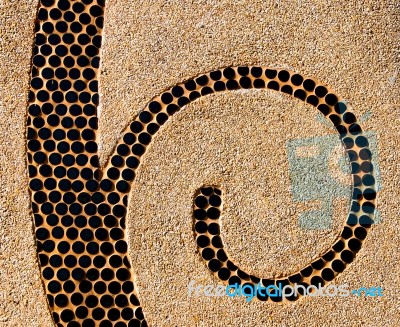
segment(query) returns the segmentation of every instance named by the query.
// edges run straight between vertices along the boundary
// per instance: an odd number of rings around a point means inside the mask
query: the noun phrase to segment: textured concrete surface
[[[0,306],[0,326],[52,326],[51,320],[38,270],[33,232],[32,218],[30,214],[25,151],[25,120],[28,90],[34,21],[37,5],[37,1],[0,1],[0,119],[1,123],[0,136]]]
[[[106,160],[122,130],[142,107],[154,96],[170,86],[203,72],[230,65],[256,64],[287,68],[318,79],[330,85],[349,102],[358,117],[370,110],[373,116],[362,124],[365,130],[374,131],[377,135],[383,188],[377,199],[383,222],[373,228],[357,258],[334,282],[338,284],[348,283],[350,288],[365,286],[382,286],[385,296],[378,298],[306,298],[295,303],[283,304],[252,302],[248,304],[242,299],[187,298],[187,284],[191,279],[203,284],[217,284],[201,260],[193,240],[191,210],[193,194],[204,183],[220,183],[226,192],[223,219],[223,231],[228,250],[247,270],[267,277],[292,272],[322,252],[336,236],[347,212],[347,199],[343,198],[335,200],[332,229],[327,231],[306,231],[299,228],[297,219],[299,212],[319,208],[318,202],[292,202],[285,143],[292,139],[333,134],[331,129],[317,121],[311,107],[285,96],[267,91],[234,92],[210,96],[190,105],[165,126],[148,152],[131,194],[128,221],[130,252],[146,317],[151,326],[354,326],[397,326],[400,316],[400,294],[398,287],[400,271],[399,234],[396,218],[399,212],[399,101],[398,21],[399,9],[395,1],[363,1],[327,3],[322,1],[223,1],[171,2],[157,1],[127,2],[107,1],[100,83],[102,91],[99,138],[102,162]],[[25,112],[36,1],[0,1],[0,179],[0,326],[52,326],[40,280],[32,232],[25,162]],[[332,167],[331,175],[347,180]],[[340,150],[332,158],[333,164],[339,155]]]

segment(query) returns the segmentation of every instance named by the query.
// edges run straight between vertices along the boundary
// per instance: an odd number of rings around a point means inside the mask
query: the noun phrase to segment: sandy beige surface
[[[27,186],[27,179],[25,151],[25,121],[27,101],[34,20],[37,5],[36,1],[0,1],[0,119],[1,123],[0,136],[0,231],[0,326],[52,326],[36,260],[36,250],[34,240],[32,218],[29,212],[29,197]]]
[[[225,66],[258,64],[291,69],[329,84],[348,101],[358,117],[371,110],[373,116],[361,126],[377,134],[383,188],[378,199],[382,222],[373,228],[356,259],[334,282],[356,288],[363,286],[382,286],[385,296],[378,298],[305,298],[294,303],[282,304],[254,302],[247,304],[244,299],[187,298],[187,286],[190,279],[202,284],[217,284],[196,251],[192,229],[192,198],[197,188],[205,183],[220,184],[226,192],[223,219],[223,232],[228,252],[249,271],[267,277],[292,272],[309,262],[328,247],[339,231],[347,211],[346,197],[335,200],[332,230],[325,231],[306,231],[299,228],[297,218],[300,212],[319,207],[318,202],[296,203],[291,198],[288,164],[285,146],[288,140],[307,137],[334,134],[334,130],[318,122],[312,108],[286,96],[268,91],[240,91],[209,96],[189,105],[163,128],[148,151],[130,197],[128,225],[130,253],[146,318],[151,326],[397,326],[400,318],[399,263],[399,229],[396,222],[399,211],[399,171],[400,131],[398,62],[399,8],[394,1],[370,2],[362,1],[330,4],[320,1],[235,1],[166,2],[162,1],[125,2],[107,1],[100,83],[102,96],[101,102],[99,139],[102,163],[106,160],[122,130],[151,98],[168,87],[201,73]],[[25,112],[36,1],[0,1],[0,113],[1,117],[0,152],[0,326],[52,326],[36,262],[29,205],[25,160]]]

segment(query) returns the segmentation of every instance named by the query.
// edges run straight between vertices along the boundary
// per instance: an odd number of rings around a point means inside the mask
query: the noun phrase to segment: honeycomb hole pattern
[[[261,67],[228,67],[203,74],[173,87],[152,99],[124,131],[105,167],[99,167],[96,142],[98,93],[98,73],[103,23],[104,0],[69,1],[65,0],[41,0],[38,7],[35,29],[27,122],[27,160],[31,203],[41,276],[54,322],[59,326],[119,326],[147,326],[135,286],[125,235],[125,223],[129,192],[142,158],[157,132],[179,110],[199,97],[218,92],[253,88],[275,90],[289,94],[316,107],[336,126],[351,162],[354,188],[351,210],[340,239],[321,259],[303,269],[298,277],[288,278],[291,283],[298,278],[306,282],[318,275],[325,281],[330,281],[353,259],[373,221],[376,195],[374,175],[368,143],[354,115],[331,89],[312,78],[306,78],[291,71]]]
[[[254,290],[257,285],[261,285],[266,288],[273,286],[279,288],[288,285],[294,287],[298,285],[313,290],[325,286],[344,270],[347,265],[354,259],[360,247],[346,244],[346,240],[351,238],[353,234],[361,243],[365,238],[369,225],[350,224],[344,228],[340,236],[332,246],[323,255],[295,273],[277,278],[267,278],[253,275],[245,271],[230,257],[225,248],[222,235],[221,216],[223,206],[222,191],[220,187],[214,186],[204,186],[196,192],[193,205],[194,231],[198,251],[211,273],[226,285],[243,287],[249,284]],[[304,290],[300,287],[298,293],[288,296],[281,296],[271,291],[270,297],[265,291],[258,293],[256,298],[261,301],[280,302],[285,301],[296,301],[305,295]]]

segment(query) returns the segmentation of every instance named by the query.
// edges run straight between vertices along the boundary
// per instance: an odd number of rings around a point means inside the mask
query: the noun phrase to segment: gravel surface
[[[382,221],[373,228],[354,262],[335,280],[335,284],[349,284],[349,288],[380,286],[384,289],[384,297],[330,297],[304,298],[294,303],[279,304],[228,298],[188,297],[187,285],[191,279],[198,284],[217,284],[197,252],[192,230],[192,201],[196,189],[204,184],[221,185],[224,191],[223,233],[227,251],[249,272],[268,277],[286,275],[298,269],[327,249],[339,232],[348,210],[349,178],[336,165],[344,151],[338,146],[321,169],[340,182],[348,193],[334,198],[331,228],[326,230],[306,230],[299,227],[299,215],[307,210],[320,210],[323,200],[294,201],[286,146],[290,140],[335,135],[335,130],[317,120],[315,109],[289,97],[270,91],[239,91],[208,96],[191,104],[164,126],[148,151],[131,193],[127,226],[131,257],[146,318],[151,326],[398,326],[400,318],[400,277],[399,228],[395,221],[399,213],[400,148],[399,67],[399,5],[394,1],[337,1],[333,3],[322,1],[122,1],[108,0],[106,6],[100,82],[101,94],[99,137],[101,161],[105,163],[123,129],[152,97],[173,85],[204,72],[231,65],[261,65],[290,69],[328,84],[349,103],[357,117],[366,117],[361,127],[376,134],[382,189],[377,200]],[[26,168],[25,123],[34,20],[37,1],[0,1],[0,326],[52,326],[38,269],[30,212]],[[327,145],[319,142],[321,152]]]

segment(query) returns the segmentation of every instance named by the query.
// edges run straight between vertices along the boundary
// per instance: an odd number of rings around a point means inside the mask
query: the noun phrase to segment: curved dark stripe
[[[121,326],[146,326],[145,321],[134,286],[133,277],[124,234],[127,196],[133,175],[133,168],[120,169],[112,175],[112,169],[108,174],[112,179],[103,178],[98,162],[96,136],[97,124],[96,110],[98,103],[98,76],[103,18],[104,1],[63,1],[41,0],[37,15],[27,127],[28,164],[32,204],[35,223],[38,253],[43,282],[54,320],[58,325],[69,326],[111,326],[119,321]],[[118,181],[116,175],[124,177]]]
[[[360,228],[366,231],[372,222],[375,196],[373,173],[367,139],[363,136],[354,116],[331,90],[313,79],[308,79],[287,70],[277,70],[264,67],[230,67],[204,74],[175,86],[153,99],[125,130],[105,168],[99,169],[96,138],[97,122],[99,50],[101,46],[104,0],[68,1],[41,0],[37,17],[27,124],[27,151],[32,210],[34,218],[38,254],[42,277],[49,304],[55,321],[59,326],[147,326],[135,288],[125,237],[125,223],[128,194],[143,155],[160,127],[176,112],[199,97],[220,91],[253,88],[268,88],[281,91],[314,105],[335,124],[352,162],[364,168],[354,174],[353,205],[344,232],[350,230],[352,236],[340,238],[344,245],[339,256],[346,263],[353,259],[353,253],[360,248],[364,233],[355,231]],[[329,251],[322,258],[329,263],[334,260]],[[334,245],[338,249],[342,247],[339,243]]]
[[[219,186],[204,186],[195,193],[193,209],[194,230],[199,253],[202,257],[211,273],[225,284],[237,287],[249,285],[254,291],[260,286],[267,288],[271,285],[281,289],[288,284],[294,289],[297,284],[305,288],[322,287],[334,279],[354,259],[359,248],[351,245],[354,240],[361,242],[365,239],[369,223],[365,224],[362,220],[360,224],[350,223],[329,249],[320,257],[298,271],[289,275],[276,278],[266,278],[266,276],[256,276],[241,269],[239,264],[231,257],[225,247],[222,234],[221,221],[223,202],[223,192]],[[277,294],[271,288],[269,297],[264,289],[254,295],[261,301],[281,302],[285,300],[296,301],[305,295],[301,287],[298,294],[291,294],[290,288],[284,292],[284,296]],[[355,237],[350,241],[354,230]]]

